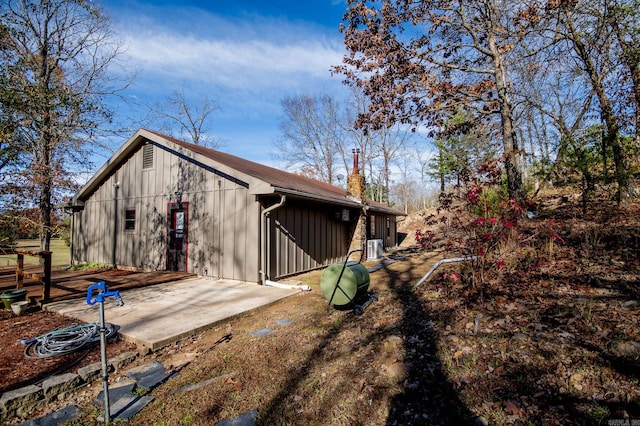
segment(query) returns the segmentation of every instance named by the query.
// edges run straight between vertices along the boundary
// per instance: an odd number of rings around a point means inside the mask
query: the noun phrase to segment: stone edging
[[[36,411],[45,407],[48,403],[57,398],[62,399],[81,386],[89,384],[102,376],[102,362],[97,362],[78,369],[76,373],[69,373],[53,376],[48,378],[38,385],[31,385],[5,392],[0,397],[0,424],[14,417],[27,418]],[[123,353],[108,360],[109,370],[116,371],[137,359],[138,353],[134,351]]]

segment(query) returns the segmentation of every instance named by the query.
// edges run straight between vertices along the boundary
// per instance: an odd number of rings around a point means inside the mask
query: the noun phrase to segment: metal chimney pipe
[[[353,170],[352,174],[357,175],[355,174],[359,174],[359,156],[360,150],[359,148],[355,148],[351,150],[354,156],[353,161],[354,162],[353,166]]]

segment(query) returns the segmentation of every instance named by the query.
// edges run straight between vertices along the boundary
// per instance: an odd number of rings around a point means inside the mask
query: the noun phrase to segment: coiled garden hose
[[[20,343],[27,345],[24,351],[25,357],[29,359],[35,359],[66,355],[77,351],[83,348],[88,348],[97,345],[100,341],[100,328],[98,324],[84,324],[63,329],[55,330],[32,339],[27,340],[21,339]],[[114,337],[119,327],[109,323],[105,323],[106,335],[107,339]]]

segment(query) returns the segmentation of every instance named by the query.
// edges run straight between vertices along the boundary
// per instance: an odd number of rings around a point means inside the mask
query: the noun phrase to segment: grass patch
[[[70,270],[75,271],[104,271],[109,270],[114,268],[110,265],[106,264],[97,262],[86,262],[88,263],[83,263],[70,266]]]
[[[52,253],[52,267],[62,267],[70,265],[70,248],[65,243],[64,239],[51,239],[50,245],[50,249]],[[39,240],[35,239],[25,239],[16,241],[15,247],[38,249],[40,249]],[[6,267],[15,266],[17,263],[17,255],[4,255],[0,257],[0,267]],[[25,265],[38,265],[41,259],[29,256],[28,256],[24,256],[24,261]]]

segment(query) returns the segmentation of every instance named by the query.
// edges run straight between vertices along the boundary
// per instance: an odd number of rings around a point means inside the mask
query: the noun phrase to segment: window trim
[[[133,233],[137,231],[137,215],[136,208],[134,207],[128,207],[123,211],[125,211],[124,216],[124,231],[128,233]],[[133,218],[129,218],[128,215],[131,212],[133,212]],[[132,222],[133,226],[129,228],[129,226]]]

